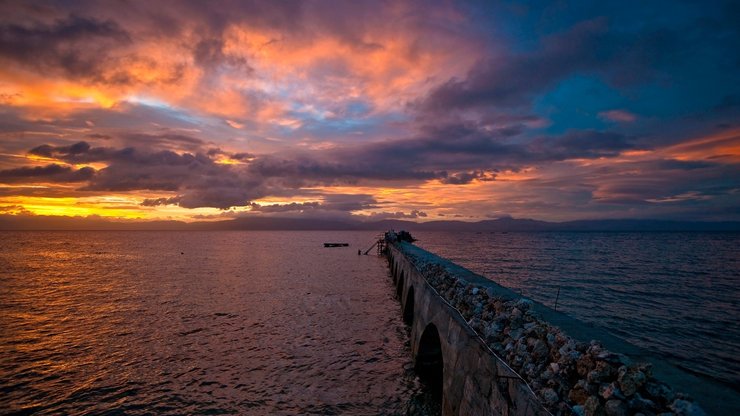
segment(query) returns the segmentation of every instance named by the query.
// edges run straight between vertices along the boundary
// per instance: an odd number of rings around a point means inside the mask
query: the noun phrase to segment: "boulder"
[[[571,389],[568,395],[568,399],[572,402],[581,405],[585,404],[586,400],[589,398],[589,394],[585,388],[585,381],[581,380]]]
[[[543,360],[549,356],[549,350],[546,344],[541,339],[536,339],[532,344],[532,354],[535,359],[539,360]]]
[[[599,399],[595,396],[590,396],[586,401],[584,405],[584,412],[585,416],[605,416],[604,408],[601,403]]]
[[[545,388],[540,391],[540,395],[546,405],[550,406],[554,405],[559,402],[559,397],[557,393],[554,389],[550,388]]]
[[[576,363],[576,368],[579,376],[583,377],[587,377],[590,371],[595,367],[595,363],[592,357],[587,354],[582,354],[578,359]]]
[[[624,401],[616,399],[612,399],[607,401],[604,407],[607,416],[629,416],[629,409],[627,405]]]
[[[646,375],[636,367],[632,366],[629,367],[623,366],[618,369],[618,380],[621,391],[627,396],[631,396],[639,391],[639,390],[646,381]]]
[[[599,360],[596,364],[594,369],[588,372],[587,377],[588,381],[594,383],[604,383],[612,381],[615,375],[613,367],[607,363]]]
[[[609,384],[604,384],[600,387],[599,391],[599,395],[606,400],[616,399],[623,400],[625,399],[625,397],[620,390],[617,383],[613,382]]]

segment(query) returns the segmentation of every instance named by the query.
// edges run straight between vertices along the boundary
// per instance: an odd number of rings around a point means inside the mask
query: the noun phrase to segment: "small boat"
[[[349,243],[324,243],[324,247],[345,247],[349,246]]]

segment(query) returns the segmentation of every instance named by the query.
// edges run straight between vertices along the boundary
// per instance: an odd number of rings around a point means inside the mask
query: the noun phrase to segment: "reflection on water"
[[[740,384],[740,325],[737,320],[740,315],[740,234],[733,233],[430,233],[415,233],[418,245],[438,254],[549,306],[553,306],[559,289],[558,309],[585,321],[600,325],[634,344],[656,351],[677,364],[694,372],[718,379],[737,389]]]
[[[41,413],[67,413],[115,411],[130,413],[373,414],[404,414],[421,393],[411,365],[407,331],[402,322],[385,262],[373,256],[358,256],[355,251],[373,241],[373,233],[281,232],[15,232],[1,234],[0,254],[0,413],[22,410]],[[350,248],[324,249],[323,241],[349,241]]]

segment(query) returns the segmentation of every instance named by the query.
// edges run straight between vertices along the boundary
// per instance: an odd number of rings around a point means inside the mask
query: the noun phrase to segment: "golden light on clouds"
[[[540,32],[543,11],[486,4],[390,2],[227,3],[216,7],[200,2],[158,3],[77,3],[73,1],[32,7],[0,3],[0,205],[5,213],[201,221],[253,215],[354,219],[477,220],[508,215],[548,219],[615,218],[621,215],[706,219],[725,217],[736,211],[740,152],[738,84],[721,60],[739,48],[728,38],[683,37],[669,44],[645,42],[655,33],[675,33],[674,27],[695,27],[693,19],[717,19],[704,7],[684,16],[665,15],[647,31],[619,20],[568,12],[567,23]],[[696,59],[671,61],[688,53]]]
[[[146,219],[147,215],[135,208],[118,208],[107,201],[99,199],[95,197],[84,198],[66,197],[4,197],[0,199],[0,205],[16,205],[21,206],[26,210],[34,215],[57,216],[87,216],[94,215],[103,217],[107,217],[129,219]]]

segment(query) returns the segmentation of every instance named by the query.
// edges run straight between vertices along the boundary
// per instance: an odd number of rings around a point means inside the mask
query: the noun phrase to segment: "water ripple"
[[[714,378],[736,389],[740,386],[740,364],[736,358],[740,349],[740,326],[737,321],[740,311],[740,234],[734,233],[507,233],[480,234],[470,233],[427,233],[414,234],[419,240],[417,244],[547,305],[553,306],[559,288],[558,309],[587,322],[601,326],[635,344],[671,358],[674,363],[695,373]]]
[[[384,261],[372,256],[359,256],[351,249],[323,249],[323,241],[343,240],[358,248],[373,240],[372,233],[298,233],[16,232],[2,234],[0,245],[0,413],[75,414],[123,413],[128,414],[401,414],[420,389],[411,371],[407,338]]]

